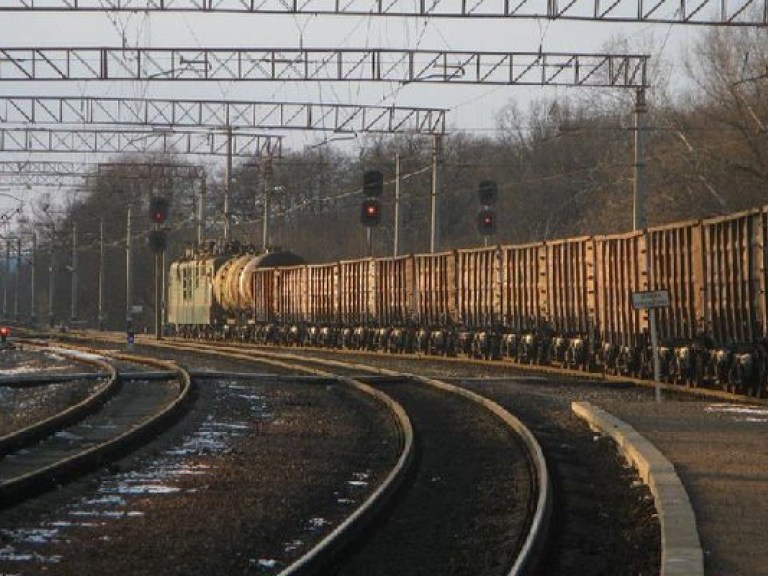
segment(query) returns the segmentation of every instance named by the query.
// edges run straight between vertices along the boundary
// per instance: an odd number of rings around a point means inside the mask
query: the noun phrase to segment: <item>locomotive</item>
[[[215,242],[209,242],[203,249],[186,249],[181,259],[172,263],[169,270],[167,321],[169,332],[180,336],[198,338],[215,338],[237,337],[243,339],[248,339],[255,326],[251,318],[254,305],[252,274],[258,268],[303,264],[304,260],[292,252],[279,250],[260,254],[252,247],[232,241],[219,250]]]
[[[176,333],[201,338],[238,338],[265,344],[302,345],[506,359],[522,363],[552,364],[640,377],[652,376],[649,310],[633,308],[631,294],[644,291],[667,291],[670,306],[655,309],[662,379],[695,387],[707,381],[731,390],[763,395],[768,377],[768,302],[766,268],[768,261],[768,206],[717,218],[677,223],[629,233],[572,238],[519,245],[500,245],[435,253],[308,264],[289,251],[258,255],[247,251],[221,256],[205,253],[192,254],[171,266],[169,322]]]

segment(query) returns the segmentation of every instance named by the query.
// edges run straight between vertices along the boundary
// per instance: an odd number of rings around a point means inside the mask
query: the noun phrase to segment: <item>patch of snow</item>
[[[33,562],[41,564],[51,564],[60,562],[62,556],[58,555],[46,556],[31,552],[21,553],[17,552],[12,546],[7,546],[0,549],[0,561],[15,562]]]
[[[103,361],[105,360],[104,356],[96,354],[81,351],[55,347],[47,349],[67,358],[72,358],[86,360],[98,360]]]
[[[284,551],[287,553],[295,552],[303,546],[303,541],[297,539],[285,544],[284,545]]]
[[[5,376],[9,376],[17,374],[24,374],[29,373],[40,372],[42,368],[32,366],[28,364],[23,364],[13,368],[5,368],[0,371],[0,375]]]
[[[319,530],[326,526],[331,524],[331,522],[325,519],[320,517],[315,517],[317,518],[312,518],[308,521],[307,526],[307,530],[314,531]]]
[[[753,405],[745,405],[722,403],[710,404],[705,408],[705,412],[712,413],[730,415],[734,416],[734,420],[738,422],[757,423],[763,423],[768,422],[768,407]]]
[[[62,430],[55,433],[55,437],[64,440],[73,441],[77,441],[82,440],[82,437],[72,433],[66,430]]]
[[[84,500],[82,504],[89,505],[95,505],[116,506],[123,505],[126,503],[125,499],[119,496],[105,496],[97,498]]]
[[[132,485],[125,483],[118,486],[117,493],[122,494],[167,494],[179,492],[182,490],[177,487],[169,486],[162,484],[144,484]]]
[[[31,543],[36,544],[42,544],[58,541],[59,529],[45,529],[41,528],[27,529],[4,530],[0,531],[0,534],[17,542]]]

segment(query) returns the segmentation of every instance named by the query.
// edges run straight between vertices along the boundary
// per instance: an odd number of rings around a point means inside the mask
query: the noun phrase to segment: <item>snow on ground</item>
[[[58,513],[65,515],[48,519],[39,526],[0,531],[0,541],[4,545],[0,549],[0,576],[9,564],[25,570],[33,566],[37,574],[45,564],[60,562],[61,556],[47,556],[39,551],[44,542],[66,541],[65,530],[75,527],[97,527],[107,522],[127,521],[143,516],[144,512],[130,508],[135,501],[146,503],[147,498],[159,498],[182,491],[178,481],[184,477],[213,474],[217,471],[211,466],[197,463],[192,459],[204,455],[216,455],[228,451],[237,437],[253,429],[253,421],[220,421],[213,414],[177,447],[167,450],[163,456],[151,462],[144,469],[103,477],[95,495],[77,501]],[[255,394],[241,394],[243,387],[231,382],[221,382],[220,393],[246,403],[252,418],[261,419],[268,423],[273,421],[272,410],[263,397]],[[263,558],[261,567],[267,567],[274,561]],[[323,520],[315,518],[314,527]]]
[[[768,422],[768,407],[755,405],[747,405],[723,403],[711,404],[705,408],[706,412],[723,414],[732,416],[737,421],[755,423],[763,423]]]
[[[81,351],[55,347],[49,347],[47,350],[63,356],[69,358],[94,361],[104,361],[105,357],[102,355],[85,352]]]

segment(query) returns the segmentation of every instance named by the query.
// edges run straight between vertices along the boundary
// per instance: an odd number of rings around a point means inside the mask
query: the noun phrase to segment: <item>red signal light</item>
[[[152,197],[150,200],[150,219],[157,224],[162,224],[167,220],[168,214],[168,208],[169,204],[167,199],[163,197]]]
[[[0,338],[4,343],[9,335],[10,335],[11,331],[9,327],[5,326],[1,327],[0,328]]]
[[[488,236],[493,235],[496,231],[496,226],[495,213],[489,208],[483,208],[478,215],[477,225],[479,233],[484,236]]]
[[[380,205],[378,199],[374,198],[368,198],[363,201],[361,213],[361,221],[364,226],[370,227],[379,225],[380,221]]]

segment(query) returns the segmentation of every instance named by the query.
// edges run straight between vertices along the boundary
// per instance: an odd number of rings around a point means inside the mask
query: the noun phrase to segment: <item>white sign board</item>
[[[142,314],[143,312],[143,305],[139,305],[135,304],[130,307],[130,310],[131,314]]]
[[[634,309],[642,309],[667,307],[670,305],[669,296],[669,292],[665,290],[661,290],[659,291],[651,291],[635,292],[631,294],[632,298],[632,304]]]

